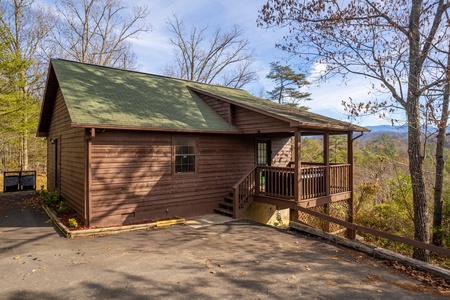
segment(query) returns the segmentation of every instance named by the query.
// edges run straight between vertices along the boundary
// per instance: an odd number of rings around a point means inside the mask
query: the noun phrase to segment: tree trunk
[[[438,125],[438,132],[436,144],[436,151],[435,155],[436,159],[435,177],[434,196],[433,233],[433,237],[432,241],[434,245],[443,246],[442,218],[443,200],[442,202],[443,184],[443,174],[445,161],[444,158],[444,144],[446,135],[446,131],[449,115],[450,82],[450,44],[449,47],[449,51],[447,59],[446,78],[447,83],[444,88],[444,92],[443,99],[441,119]]]
[[[23,162],[22,169],[24,170],[28,170],[29,166],[28,167],[29,162],[28,147],[28,138],[27,136],[28,132],[27,130],[25,134],[23,137]]]
[[[419,241],[429,243],[428,226],[427,203],[423,171],[423,157],[421,151],[421,131],[419,105],[419,100],[422,93],[420,89],[420,76],[424,60],[421,52],[420,17],[423,0],[413,0],[411,4],[411,11],[409,23],[409,63],[408,90],[406,106],[406,112],[408,123],[408,146],[409,168],[411,179],[413,196],[414,222],[415,231],[414,238]],[[423,249],[414,248],[413,258],[423,261],[429,261],[429,252]]]
[[[419,241],[427,243],[429,239],[428,232],[428,226],[427,203],[422,164],[423,166],[423,156],[421,155],[420,126],[418,113],[416,117],[410,116],[408,132],[408,143],[409,167],[411,178],[413,194],[414,221],[415,233],[414,238]],[[429,252],[423,249],[414,248],[413,258],[424,261],[429,261]]]

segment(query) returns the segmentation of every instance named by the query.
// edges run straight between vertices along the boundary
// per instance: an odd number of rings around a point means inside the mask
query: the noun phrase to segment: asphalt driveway
[[[61,236],[51,224],[46,223],[48,217],[23,201],[28,195],[13,197],[0,194],[0,299],[259,299],[445,299],[436,290],[393,270],[382,262],[360,253],[331,244],[319,239],[254,223],[246,220],[233,220],[219,224],[201,222],[195,226],[187,225],[124,233],[102,237],[79,239],[67,239]]]

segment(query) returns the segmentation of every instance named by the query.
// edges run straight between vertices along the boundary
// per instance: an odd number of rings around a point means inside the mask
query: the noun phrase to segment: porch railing
[[[350,165],[348,164],[342,164],[338,165],[331,165],[330,168],[330,193],[333,194],[350,191]]]
[[[256,171],[257,167],[255,167],[241,178],[233,187],[233,218],[239,218],[241,213],[248,204],[252,201],[252,197],[254,197],[257,192],[257,184]]]
[[[294,168],[284,167],[275,167],[255,166],[236,183],[233,187],[233,217],[238,218],[245,208],[253,201],[253,196],[258,195],[295,201],[295,191],[294,187],[295,181]],[[350,164],[329,165],[329,167],[321,165],[306,165],[307,166],[301,168],[301,199],[304,200],[350,191]]]
[[[295,196],[294,191],[294,169],[286,167],[264,167],[258,166],[256,170],[258,182],[259,190],[259,194],[271,197],[274,197],[286,199],[294,199]]]
[[[338,165],[332,165],[328,167],[321,165],[310,165],[301,168],[301,176],[302,180],[301,185],[301,199],[303,200],[320,197],[343,192],[350,191],[350,164],[340,164]],[[256,172],[257,186],[259,187],[257,195],[293,200],[295,199],[294,186],[294,168],[282,167],[257,167]],[[329,188],[326,187],[329,183]],[[328,175],[329,180],[326,179]]]

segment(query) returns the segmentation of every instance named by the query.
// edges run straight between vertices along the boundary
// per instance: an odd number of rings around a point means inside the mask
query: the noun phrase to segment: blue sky
[[[265,77],[270,72],[270,62],[279,61],[284,64],[290,64],[293,70],[306,74],[311,82],[317,70],[299,70],[295,65],[295,60],[286,61],[287,53],[275,48],[276,43],[282,41],[283,29],[270,29],[258,28],[255,23],[259,12],[266,0],[253,0],[249,1],[239,0],[143,0],[124,1],[127,5],[147,5],[150,12],[146,22],[153,27],[149,33],[141,34],[139,39],[130,40],[137,55],[138,63],[141,67],[140,71],[148,73],[161,74],[163,67],[173,60],[173,48],[169,41],[170,34],[166,21],[175,14],[183,19],[187,28],[193,25],[200,27],[207,25],[212,27],[219,26],[225,30],[236,24],[244,29],[244,36],[250,41],[250,45],[256,55],[255,67],[259,70],[259,82],[243,87],[256,96],[262,90],[268,91],[274,87],[273,82]],[[347,100],[351,97],[355,101],[363,101],[372,100],[373,95],[369,94],[371,82],[362,77],[354,77],[345,82],[338,78],[319,83],[313,81],[307,90],[311,95],[312,100],[305,103],[314,112],[340,120],[347,121],[363,126],[389,124],[389,120],[382,120],[375,116],[368,116],[353,120],[349,120],[341,104],[343,100]],[[52,0],[37,0],[36,3],[46,3],[53,2]]]
[[[265,78],[270,69],[270,62],[279,61],[286,64],[287,53],[275,48],[275,43],[281,41],[283,36],[283,30],[258,28],[256,24],[258,12],[266,1],[260,0],[247,1],[237,0],[192,0],[188,1],[176,0],[140,0],[133,3],[140,5],[148,5],[150,12],[148,22],[152,27],[152,31],[147,34],[142,34],[139,40],[133,40],[134,49],[138,56],[138,62],[141,66],[141,71],[151,73],[161,73],[162,68],[172,60],[173,49],[169,42],[170,33],[166,22],[168,18],[175,14],[184,19],[185,23],[188,28],[192,25],[201,27],[207,25],[214,27],[218,25],[225,29],[237,24],[243,28],[252,48],[256,54],[256,66],[259,70],[259,82],[243,87],[255,95],[262,89],[270,91],[273,87],[273,82]],[[314,112],[345,121],[349,121],[341,103],[350,97],[355,101],[372,99],[373,95],[369,94],[371,84],[367,79],[360,77],[354,77],[345,82],[338,78],[325,82],[320,83],[314,82],[307,90],[312,93],[312,101],[305,103]],[[376,116],[365,116],[351,122],[361,125],[372,125],[389,124],[389,120],[381,120]],[[291,60],[292,68],[313,77],[315,70],[299,70],[295,66],[295,61]]]

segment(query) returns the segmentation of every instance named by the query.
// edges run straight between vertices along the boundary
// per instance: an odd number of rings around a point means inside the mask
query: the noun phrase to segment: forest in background
[[[394,129],[389,132],[382,131],[378,132],[367,133],[354,142],[354,211],[355,223],[403,237],[414,238],[414,219],[412,185],[408,169],[407,138],[407,133],[403,132],[393,133]],[[443,237],[443,247],[450,247],[450,187],[449,183],[450,165],[450,149],[447,144],[444,150],[445,159],[443,203],[443,224],[441,228]],[[429,203],[429,214],[432,215],[433,189],[435,166],[436,162],[433,154],[435,150],[435,143],[431,142],[424,148],[425,158],[426,192]],[[323,162],[322,138],[312,137],[303,137],[302,142],[302,162]],[[347,163],[346,136],[336,135],[338,136],[330,136],[330,163]],[[366,241],[378,246],[408,255],[412,254],[412,247],[385,239],[367,235],[363,235]],[[433,136],[427,138],[433,139]]]

